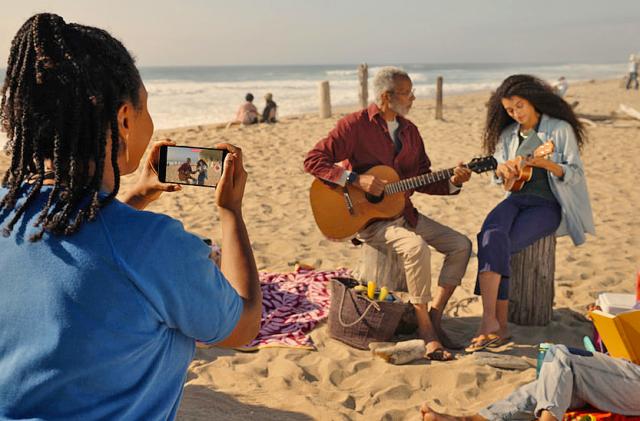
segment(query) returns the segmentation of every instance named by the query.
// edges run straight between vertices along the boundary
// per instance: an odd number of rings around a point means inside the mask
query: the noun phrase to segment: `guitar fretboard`
[[[419,188],[426,185],[435,183],[442,180],[449,179],[454,173],[454,169],[452,168],[421,175],[401,180],[385,185],[384,190],[385,194],[392,194]]]

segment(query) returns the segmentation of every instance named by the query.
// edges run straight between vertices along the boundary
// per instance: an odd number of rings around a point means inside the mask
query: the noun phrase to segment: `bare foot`
[[[434,411],[425,403],[421,408],[421,413],[424,421],[463,421],[466,419],[463,417],[457,417],[438,413]]]
[[[441,325],[442,317],[442,313],[433,309],[429,309],[429,315],[435,332],[443,346],[449,349],[458,350],[463,348],[462,344],[456,342],[449,337],[443,329]]]
[[[491,318],[485,316],[482,319],[479,327],[476,336],[492,334],[498,332],[501,328],[499,323],[497,319],[493,317]]]

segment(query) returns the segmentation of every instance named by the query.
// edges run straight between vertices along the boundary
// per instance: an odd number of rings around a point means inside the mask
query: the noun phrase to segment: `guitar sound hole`
[[[371,194],[367,193],[366,192],[365,196],[367,200],[371,203],[375,204],[381,202],[384,198],[384,192],[383,194],[379,196],[375,196]]]

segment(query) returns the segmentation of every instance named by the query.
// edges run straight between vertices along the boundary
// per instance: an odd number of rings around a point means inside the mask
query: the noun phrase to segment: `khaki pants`
[[[447,285],[454,286],[459,285],[464,274],[471,254],[472,244],[468,238],[454,230],[419,214],[417,226],[413,228],[406,221],[404,217],[389,221],[382,221],[371,224],[356,235],[358,239],[379,249],[385,247],[390,248],[402,258],[406,279],[406,287],[408,294],[407,301],[416,304],[427,304],[431,299],[431,273],[430,246],[446,256],[439,277],[439,285],[443,286]]]

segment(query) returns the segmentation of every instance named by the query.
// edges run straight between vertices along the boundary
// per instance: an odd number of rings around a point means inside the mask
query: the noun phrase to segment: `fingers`
[[[222,142],[224,143],[215,143],[214,148],[218,149],[222,149],[226,150],[230,153],[235,155],[241,158],[242,152],[241,148],[232,144]]]
[[[175,146],[176,144],[175,142],[169,139],[164,139],[154,142],[152,145],[148,160],[151,165],[151,169],[155,172],[157,172],[157,168],[160,154],[160,150],[161,146]]]
[[[160,189],[167,192],[173,192],[180,191],[182,190],[182,186],[178,184],[166,184],[160,183]]]
[[[242,149],[239,147],[229,143],[221,142],[223,143],[216,143],[213,148],[219,149],[223,149],[228,151],[228,153],[234,155],[236,159],[236,163],[239,168],[243,168]]]

